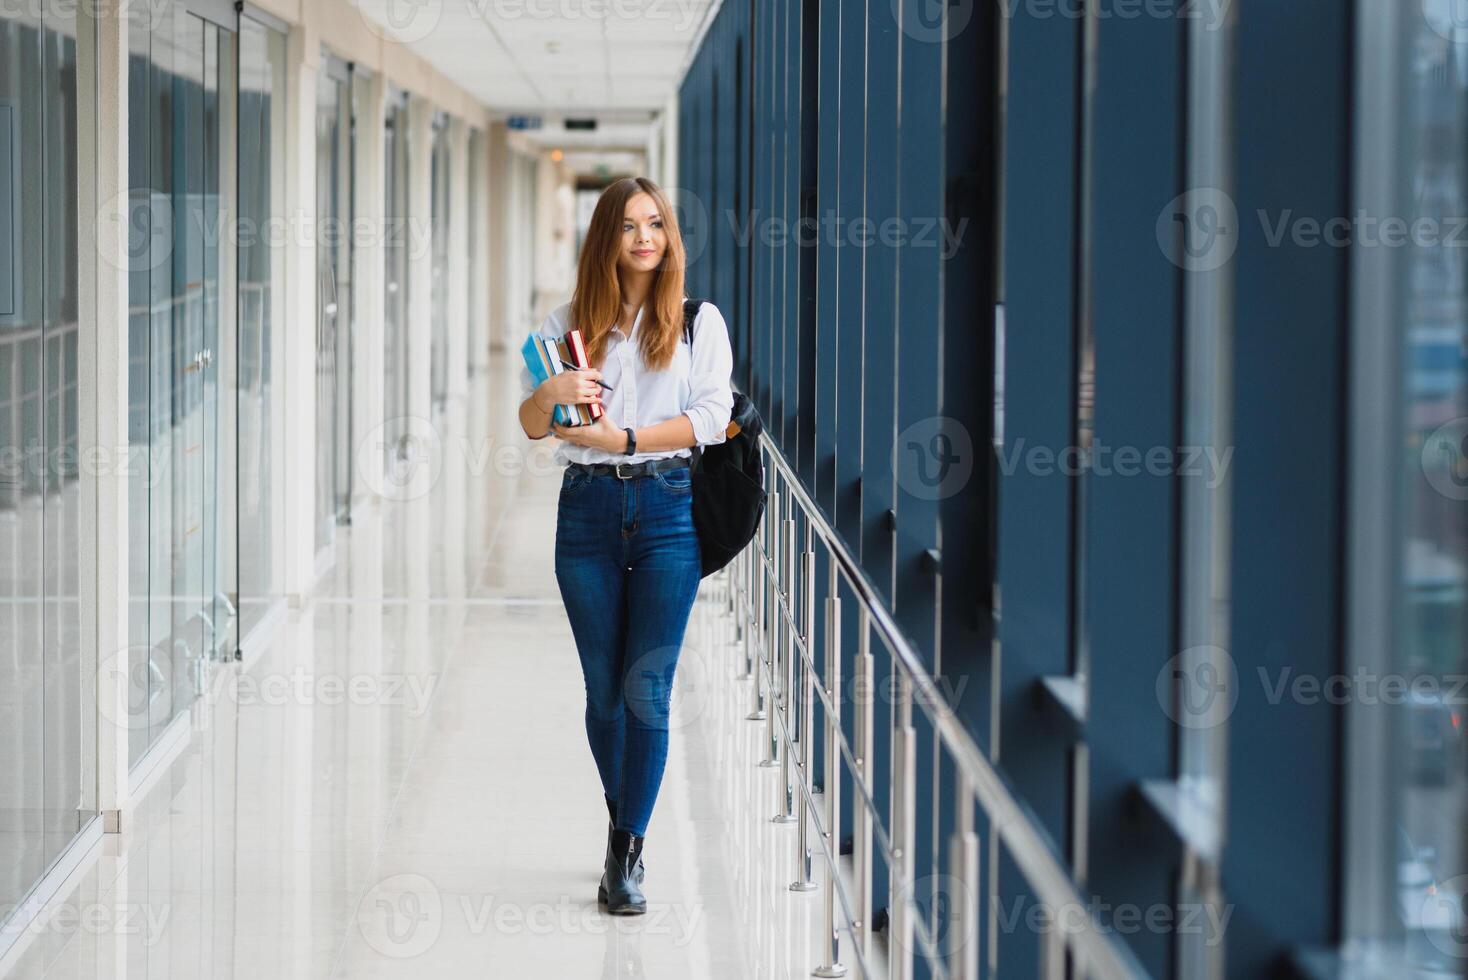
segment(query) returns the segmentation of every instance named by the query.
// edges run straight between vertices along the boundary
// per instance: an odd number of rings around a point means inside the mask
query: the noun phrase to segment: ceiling
[[[650,117],[674,92],[693,47],[720,0],[354,0],[361,11],[390,37],[395,37],[490,108],[502,114],[528,114],[542,117],[558,145],[595,147],[642,143]],[[563,115],[598,117],[597,132],[565,133],[558,124]]]

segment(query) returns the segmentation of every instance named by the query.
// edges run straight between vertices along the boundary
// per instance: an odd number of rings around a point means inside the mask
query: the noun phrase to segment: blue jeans
[[[570,467],[565,472],[559,498],[555,556],[556,576],[577,645],[587,693],[585,727],[606,797],[617,805],[617,829],[644,836],[664,771],[669,741],[669,703],[676,665],[701,573],[699,545],[692,520],[690,471],[685,467],[624,480],[611,475],[594,477]]]

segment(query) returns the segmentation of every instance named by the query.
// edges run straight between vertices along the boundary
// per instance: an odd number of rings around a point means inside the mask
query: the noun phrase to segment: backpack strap
[[[685,301],[683,308],[684,318],[684,338],[691,348],[692,338],[692,327],[698,313],[704,301],[700,299],[690,299]]]
[[[690,299],[685,301],[683,308],[684,318],[684,339],[689,345],[691,359],[692,327],[697,315],[704,301],[700,299]],[[703,446],[695,445],[692,449],[692,453],[690,461],[692,471],[698,473],[701,469],[701,464],[703,453]]]

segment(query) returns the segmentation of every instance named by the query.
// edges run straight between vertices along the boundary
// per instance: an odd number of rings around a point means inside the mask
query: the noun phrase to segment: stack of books
[[[528,336],[522,348],[522,355],[533,378],[538,384],[553,376],[572,369],[589,370],[590,366],[583,338],[579,330],[572,329],[559,339],[544,338],[534,333]],[[588,425],[600,418],[604,411],[599,404],[560,404],[555,407],[554,424],[570,426]]]

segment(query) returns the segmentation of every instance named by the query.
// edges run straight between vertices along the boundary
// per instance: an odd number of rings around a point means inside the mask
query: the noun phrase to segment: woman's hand
[[[598,370],[589,369],[562,372],[540,383],[533,393],[537,408],[548,415],[557,404],[581,404],[600,403],[602,390],[598,382],[602,376]]]
[[[572,444],[602,450],[609,453],[623,453],[627,446],[627,437],[625,431],[614,424],[608,415],[604,414],[590,426],[573,426],[555,425],[552,430],[556,436]]]

